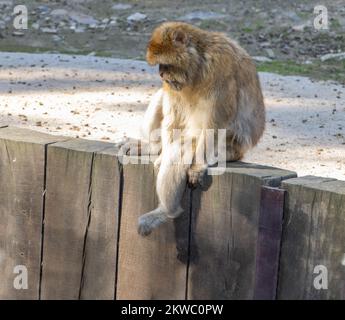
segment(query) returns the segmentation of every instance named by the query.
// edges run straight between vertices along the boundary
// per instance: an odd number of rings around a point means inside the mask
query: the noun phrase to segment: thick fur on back
[[[160,71],[163,81],[163,121],[168,128],[173,129],[181,128],[190,130],[197,129],[227,129],[227,147],[233,150],[228,160],[237,160],[241,158],[246,150],[256,144],[264,131],[265,121],[265,111],[262,93],[255,65],[249,55],[237,43],[221,33],[205,31],[191,25],[180,22],[167,22],[156,28],[153,33],[147,49],[147,60],[150,65],[159,64]]]

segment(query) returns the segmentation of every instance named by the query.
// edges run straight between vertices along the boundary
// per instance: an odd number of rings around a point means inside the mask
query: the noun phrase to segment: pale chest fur
[[[188,99],[181,95],[170,95],[164,92],[163,99],[163,121],[162,126],[168,130],[175,129],[180,129],[185,130],[186,134],[194,136],[199,134],[200,130],[209,127],[212,110],[210,107],[210,102],[206,99],[202,97],[195,99]]]

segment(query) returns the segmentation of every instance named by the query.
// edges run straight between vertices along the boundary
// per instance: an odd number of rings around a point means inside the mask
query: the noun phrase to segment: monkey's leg
[[[242,159],[244,155],[244,154],[249,148],[249,146],[248,145],[239,143],[238,141],[231,138],[227,141],[226,160],[229,161],[238,161]]]
[[[204,178],[208,166],[206,162],[205,155],[205,131],[203,128],[200,135],[197,139],[195,149],[195,153],[193,154],[193,158],[191,166],[189,167],[187,172],[188,182],[188,186],[191,188],[196,188],[199,184],[199,186],[203,186]]]
[[[156,187],[159,200],[159,207],[139,217],[138,226],[138,233],[144,236],[149,234],[156,228],[170,218],[177,218],[183,211],[180,204],[185,190],[187,175],[187,170],[188,166],[180,162],[176,163],[170,155],[164,154],[162,158],[157,178]]]

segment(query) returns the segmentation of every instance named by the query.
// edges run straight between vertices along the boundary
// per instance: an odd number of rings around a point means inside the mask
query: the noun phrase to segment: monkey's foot
[[[165,222],[166,222],[167,218],[166,214],[159,208],[156,209],[143,215],[139,217],[138,222],[138,232],[141,236],[145,236],[149,235],[152,231],[154,229]]]
[[[204,178],[206,171],[206,169],[202,168],[203,169],[199,169],[191,167],[188,170],[188,186],[193,189],[194,188],[196,188],[199,184],[199,186],[203,186],[204,182]]]

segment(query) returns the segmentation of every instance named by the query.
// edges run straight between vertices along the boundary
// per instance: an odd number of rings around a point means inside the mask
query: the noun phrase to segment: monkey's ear
[[[182,30],[175,30],[172,36],[173,43],[178,46],[185,45],[187,45],[189,41],[189,38],[187,34]]]

